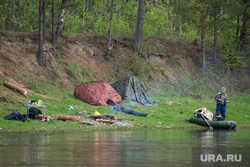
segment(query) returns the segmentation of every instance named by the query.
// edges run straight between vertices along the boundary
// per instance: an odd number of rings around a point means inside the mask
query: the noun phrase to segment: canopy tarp
[[[123,99],[125,97],[130,100],[135,101],[143,105],[153,104],[154,102],[151,98],[144,85],[136,76],[128,75],[120,79],[116,82],[110,85],[120,94],[120,95]]]

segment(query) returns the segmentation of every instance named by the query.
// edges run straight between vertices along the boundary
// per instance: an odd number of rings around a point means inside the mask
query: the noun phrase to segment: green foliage
[[[127,36],[133,34],[134,29],[132,29],[129,23],[130,22],[127,22],[124,18],[120,16],[115,13],[113,17],[114,18],[113,20],[112,29],[112,33],[119,36]]]
[[[201,16],[200,11],[206,6],[208,10],[207,15],[205,26],[206,26],[206,41],[213,41],[213,11],[217,9],[218,17],[217,25],[218,33],[217,39],[221,42],[230,41],[231,42],[237,38],[235,34],[237,26],[237,15],[242,16],[245,6],[244,4],[237,1],[216,1],[211,0],[203,2],[195,1],[158,1],[154,3],[150,2],[146,2],[145,7],[143,34],[144,37],[159,36],[163,36],[169,39],[188,40],[200,39],[200,20]],[[88,33],[107,34],[110,22],[110,1],[84,1],[80,0],[70,1],[66,4],[62,4],[61,0],[55,0],[56,22],[57,23],[59,13],[62,7],[67,9],[64,26],[64,33]],[[37,31],[38,29],[38,9],[39,3],[35,0],[25,1],[27,0],[20,0],[14,4],[10,1],[6,1],[0,2],[0,30],[6,30],[30,32]],[[138,5],[138,1],[125,1],[119,0],[114,2],[113,12],[112,36],[125,36],[123,35],[133,36],[135,31],[137,19]],[[52,0],[45,0],[46,6],[45,15],[46,13],[46,30],[51,29],[51,8]]]
[[[139,77],[141,79],[139,80],[146,81],[148,79],[149,73],[146,71],[150,71],[152,68],[152,66],[149,60],[147,59],[141,58],[143,57],[136,55],[138,54],[131,54],[130,56],[131,62],[130,67],[134,74],[134,75]]]
[[[57,89],[57,84],[53,83],[55,82],[39,79],[35,78],[31,76],[24,76],[24,80],[25,84],[30,88],[28,89],[31,89],[37,92],[49,95],[52,93],[51,90],[52,89]],[[45,84],[46,86],[46,87],[44,86]]]
[[[155,7],[152,5],[148,5],[149,11],[145,13],[144,19],[144,23],[143,27],[144,29],[143,34],[146,36],[158,36],[163,35],[167,37],[171,35],[173,32],[173,30],[171,26],[171,21],[169,18],[170,14],[171,16],[170,10],[166,10],[165,8],[160,6],[159,7]]]
[[[65,18],[64,27],[66,33],[77,33],[77,32],[79,33],[84,32],[83,20],[77,15],[74,15],[68,12],[66,12],[67,17]]]
[[[78,85],[79,84],[80,84],[84,82],[85,81],[84,78],[85,76],[89,76],[90,75],[88,71],[80,66],[78,62],[76,60],[72,60],[68,62],[67,62],[65,66],[66,73],[70,76],[68,77],[72,77],[72,79],[75,79]]]
[[[240,46],[240,42],[237,42],[233,43],[227,43],[223,49],[222,52],[222,57],[224,60],[224,68],[238,72],[238,71],[242,71],[247,65],[246,57],[244,55],[244,53],[243,53],[239,50]]]

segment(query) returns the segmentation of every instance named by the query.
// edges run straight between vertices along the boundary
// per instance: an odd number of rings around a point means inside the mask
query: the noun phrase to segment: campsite
[[[196,125],[186,123],[185,119],[189,119],[193,115],[193,111],[204,106],[215,114],[215,104],[214,97],[218,90],[214,88],[214,84],[218,87],[227,83],[229,91],[230,101],[228,108],[227,120],[231,120],[236,121],[238,127],[249,127],[249,117],[247,113],[249,110],[249,97],[247,92],[238,92],[237,88],[247,86],[247,84],[226,82],[227,78],[232,79],[231,75],[224,74],[225,81],[220,80],[221,76],[213,75],[212,79],[209,72],[205,75],[197,76],[198,71],[194,74],[189,72],[196,69],[197,60],[194,56],[198,56],[199,52],[192,43],[187,44],[165,41],[166,46],[171,47],[181,47],[186,50],[168,50],[174,54],[183,54],[183,57],[178,56],[161,58],[162,57],[151,57],[149,63],[143,59],[139,62],[135,56],[126,56],[129,52],[129,48],[123,49],[122,45],[117,48],[117,52],[125,51],[118,60],[110,59],[108,61],[102,60],[102,56],[93,56],[89,53],[85,51],[80,51],[76,49],[90,40],[100,40],[90,48],[97,54],[101,52],[101,48],[100,41],[104,42],[106,40],[101,36],[83,36],[79,39],[74,37],[74,43],[68,42],[66,47],[61,48],[65,55],[58,59],[52,57],[50,66],[45,67],[39,66],[36,62],[34,55],[35,52],[34,47],[35,43],[27,42],[20,42],[24,39],[28,39],[32,40],[35,35],[31,34],[14,33],[15,36],[6,34],[2,38],[3,42],[1,52],[1,67],[0,76],[2,118],[9,114],[9,110],[15,110],[23,114],[27,113],[27,108],[26,104],[31,100],[42,100],[46,106],[46,115],[50,116],[55,124],[38,120],[31,120],[30,122],[12,121],[3,120],[0,124],[0,133],[12,132],[47,133],[57,131],[85,131],[109,129],[126,128],[117,126],[107,126],[97,125],[91,126],[69,121],[57,121],[57,115],[74,116],[80,116],[87,119],[97,111],[101,114],[107,114],[114,115],[115,113],[110,106],[98,106],[92,105],[77,99],[74,93],[75,88],[85,83],[101,81],[107,83],[117,89],[122,98],[127,95],[131,99],[123,100],[120,104],[125,107],[128,107],[139,113],[151,114],[149,117],[139,117],[118,112],[118,119],[129,122],[133,126],[126,127],[131,129],[142,128],[142,129],[167,128],[203,128]],[[144,86],[139,89],[146,90],[144,101],[135,102],[135,95],[128,93],[134,89],[131,85],[135,85],[136,82]],[[6,81],[27,91],[27,97],[23,94],[4,85]],[[132,64],[129,70],[126,64]],[[70,55],[72,55],[77,60],[72,60]],[[156,45],[164,45],[160,41]],[[141,103],[148,102],[148,106]],[[65,38],[66,43],[70,38]],[[114,77],[117,71],[119,75]],[[69,109],[70,105],[74,109]],[[114,70],[110,72],[109,68]],[[117,99],[119,102],[123,99]],[[188,53],[192,50],[191,54]]]
[[[197,60],[194,56],[200,53],[192,43],[188,44],[180,43],[165,41],[167,46],[175,47],[179,46],[187,50],[169,50],[174,54],[184,54],[183,57],[175,56],[172,58],[151,57],[151,62],[144,61],[143,57],[139,63],[134,56],[124,56],[129,53],[128,47],[119,60],[109,59],[108,61],[102,60],[101,55],[92,57],[89,52],[76,50],[76,46],[84,45],[89,40],[99,40],[99,42],[93,45],[91,49],[100,54],[101,48],[100,41],[105,41],[102,36],[96,36],[80,37],[86,40],[74,39],[78,44],[68,42],[66,47],[62,47],[64,53],[69,53],[58,59],[51,58],[51,66],[44,67],[37,65],[34,55],[35,50],[33,50],[35,43],[25,42],[20,42],[24,39],[32,39],[36,35],[16,33],[15,36],[6,34],[2,37],[3,43],[1,51],[1,69],[0,78],[2,118],[10,113],[9,109],[18,111],[23,114],[27,113],[27,108],[26,104],[31,100],[42,100],[46,106],[46,115],[50,116],[54,122],[41,122],[41,120],[32,120],[28,122],[1,120],[0,125],[0,133],[12,132],[39,133],[46,133],[62,131],[86,131],[123,128],[139,129],[172,128],[205,128],[195,125],[186,123],[185,119],[189,119],[193,115],[193,111],[204,106],[215,113],[215,104],[214,97],[218,90],[214,88],[214,83],[219,87],[225,83],[216,75],[212,78],[208,75],[198,76],[189,72],[189,70],[195,70],[195,64]],[[57,115],[74,116],[79,116],[87,119],[97,111],[101,114],[107,114],[114,115],[115,113],[110,106],[97,106],[89,104],[80,100],[75,97],[74,92],[75,88],[83,83],[102,81],[114,86],[122,96],[129,96],[129,92],[125,95],[122,90],[126,88],[127,93],[134,89],[127,84],[132,85],[136,81],[144,85],[142,89],[147,91],[145,97],[149,96],[149,106],[142,105],[142,101],[136,102],[132,94],[130,98],[119,103],[125,107],[128,107],[139,113],[151,114],[149,117],[139,117],[118,112],[117,117],[122,121],[128,121],[132,126],[108,126],[100,124],[92,126],[69,121],[57,121]],[[238,86],[233,83],[228,85],[229,89],[230,102],[233,101],[228,107],[228,111],[227,120],[231,120],[236,121],[238,127],[249,127],[249,117],[246,111],[249,111],[249,97],[247,92],[239,93],[236,90]],[[4,85],[5,80],[23,89],[27,90],[27,97],[21,93]],[[120,68],[113,72],[119,74],[116,78],[108,68],[115,69],[119,63]],[[130,64],[132,60],[131,69],[128,69],[126,63]],[[71,59],[70,53],[77,61]],[[86,57],[89,57],[89,61],[85,63]],[[157,45],[164,45],[160,41]],[[192,50],[192,54],[188,55],[190,50]],[[66,38],[65,43],[70,39]],[[81,54],[85,55],[83,57],[79,56]],[[74,109],[69,109],[70,105]],[[156,103],[151,104],[154,100]],[[165,65],[165,69],[161,68]],[[31,61],[24,61],[27,59]],[[122,84],[116,84],[122,82]]]
[[[42,89],[43,91],[50,92],[53,97],[34,92],[28,94],[30,99],[42,99],[46,106],[46,111],[44,114],[52,117],[52,121],[43,122],[39,119],[31,119],[30,122],[14,121],[5,120],[1,121],[1,133],[11,132],[40,133],[49,133],[62,132],[104,130],[121,128],[124,129],[177,129],[182,128],[201,129],[205,128],[188,123],[184,121],[192,116],[194,110],[201,107],[200,103],[204,103],[206,107],[215,110],[213,95],[209,96],[211,99],[206,98],[198,99],[192,97],[180,96],[172,96],[172,91],[164,92],[157,92],[157,96],[151,95],[151,97],[157,103],[154,103],[150,106],[146,106],[131,100],[125,100],[121,102],[122,99],[118,99],[123,106],[127,106],[138,112],[152,114],[148,117],[144,117],[134,116],[120,112],[116,113],[119,120],[118,122],[123,122],[129,126],[122,126],[103,123],[85,124],[73,121],[63,121],[57,120],[58,115],[73,116],[81,117],[85,119],[85,121],[90,119],[91,114],[95,114],[95,111],[102,115],[104,114],[113,115],[115,114],[111,106],[106,106],[106,104],[100,105],[92,105],[78,99],[74,96],[73,91],[61,90],[60,91],[51,89],[50,90],[44,89],[40,86],[37,87]],[[2,115],[8,115],[8,109],[16,110],[22,113],[26,113],[27,108],[26,103],[29,99],[20,93],[14,91],[5,86],[2,85],[2,91],[9,94],[1,98],[1,105],[3,109]],[[249,126],[249,119],[245,112],[240,112],[246,110],[247,110],[248,104],[247,96],[240,99],[235,95],[231,95],[231,99],[234,99],[234,104],[230,106],[230,114],[227,119],[237,121],[237,125],[242,128]],[[18,101],[13,97],[18,97]]]
[[[250,2],[246,0],[189,1],[177,0],[142,0],[134,1],[106,0],[1,0],[0,6],[0,166],[98,166],[190,166],[194,167],[207,166],[249,166],[250,129],[250,85],[249,10]]]

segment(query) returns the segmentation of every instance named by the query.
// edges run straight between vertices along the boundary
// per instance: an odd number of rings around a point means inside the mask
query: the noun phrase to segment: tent
[[[141,81],[136,77],[131,75],[127,75],[120,79],[118,81],[111,85],[120,95],[122,97],[127,97],[127,99],[138,102],[139,103],[143,105],[147,105],[152,104],[154,103],[147,91],[145,87]]]
[[[122,100],[120,95],[112,88],[110,84],[103,82],[97,81],[99,82],[91,82],[85,83],[76,87],[74,93],[75,97],[83,101],[92,105],[101,106],[105,106],[113,101],[113,102],[118,103],[120,103]]]

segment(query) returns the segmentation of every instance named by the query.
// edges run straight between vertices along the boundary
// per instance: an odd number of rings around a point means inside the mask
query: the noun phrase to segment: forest
[[[248,76],[249,70],[249,8],[250,4],[249,0],[140,0],[136,1],[128,0],[2,0],[0,3],[0,30],[4,35],[4,32],[39,32],[37,59],[38,64],[43,66],[43,46],[46,42],[54,45],[65,35],[72,33],[87,33],[107,36],[107,52],[105,58],[108,59],[113,46],[111,39],[116,37],[133,39],[133,51],[139,55],[144,55],[146,51],[142,50],[143,40],[147,38],[161,37],[171,41],[188,41],[200,46],[200,67],[202,71],[206,71],[206,50],[209,46],[213,48],[213,69],[221,69],[233,72],[234,74],[245,72]],[[46,33],[51,34],[52,38],[50,42],[46,37]]]

